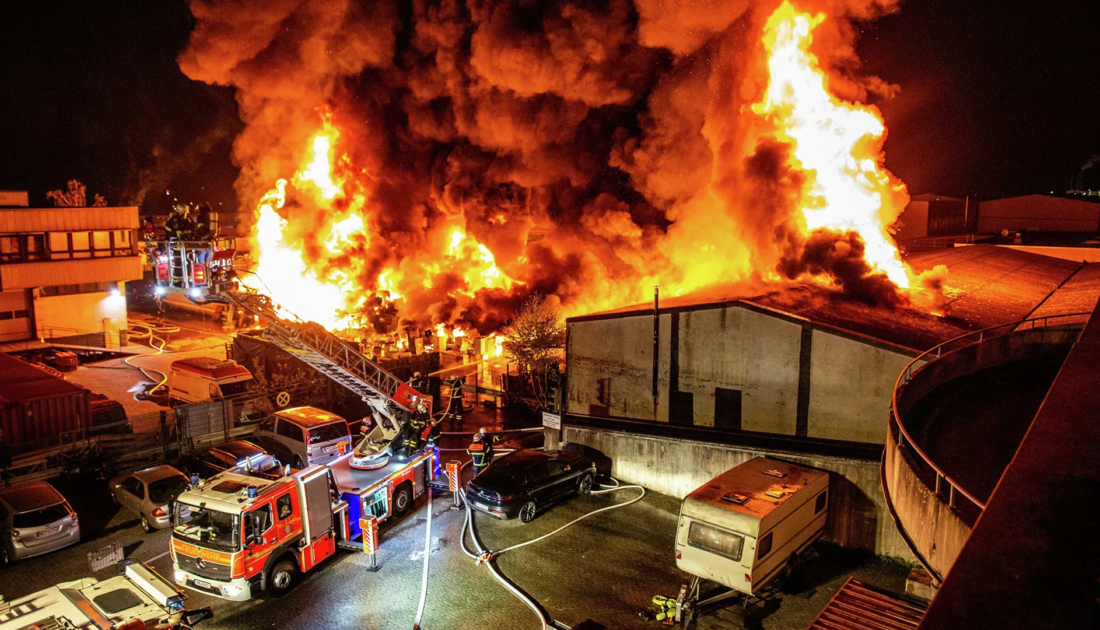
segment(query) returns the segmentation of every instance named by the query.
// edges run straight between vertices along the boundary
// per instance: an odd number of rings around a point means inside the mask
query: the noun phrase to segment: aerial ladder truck
[[[241,287],[233,267],[234,248],[231,240],[183,241],[147,242],[156,265],[156,294],[180,293],[197,303],[229,303],[269,323],[262,336],[282,350],[362,397],[374,411],[374,425],[352,452],[325,465],[314,465],[295,471],[286,466],[281,475],[265,478],[224,471],[184,492],[174,503],[172,553],[177,584],[226,599],[247,600],[263,591],[278,596],[290,589],[299,574],[311,570],[339,548],[371,549],[377,532],[364,530],[364,523],[373,526],[389,517],[404,512],[434,479],[438,465],[433,452],[403,450],[403,431],[411,413],[424,413],[425,396],[373,362],[320,325],[280,313],[270,297]]]

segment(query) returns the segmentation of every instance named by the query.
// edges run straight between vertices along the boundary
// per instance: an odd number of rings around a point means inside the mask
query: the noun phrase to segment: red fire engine
[[[360,470],[350,467],[351,453],[325,466],[315,465],[274,478],[224,472],[182,493],[173,505],[173,535],[171,543],[175,582],[182,586],[230,600],[243,601],[263,593],[278,597],[291,589],[300,574],[311,570],[341,548],[362,550],[360,519],[373,515],[379,522],[408,510],[414,499],[423,493],[434,476],[434,452],[421,452],[402,462],[394,462],[375,470]]]

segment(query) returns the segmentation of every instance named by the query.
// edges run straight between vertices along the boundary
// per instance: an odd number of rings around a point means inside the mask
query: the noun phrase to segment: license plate
[[[325,453],[331,453],[337,450],[338,446],[334,445],[332,446],[328,446],[323,448],[322,451]]]
[[[41,530],[36,533],[36,537],[40,538],[40,537],[52,535],[60,532],[61,528],[59,525],[58,527]]]
[[[199,580],[195,579],[197,580],[193,580],[194,585],[201,588],[209,589],[211,588],[211,584],[205,581]]]

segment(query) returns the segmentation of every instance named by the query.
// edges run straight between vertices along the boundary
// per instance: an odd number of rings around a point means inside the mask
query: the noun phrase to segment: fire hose
[[[562,627],[550,617],[542,606],[532,597],[524,592],[503,574],[495,564],[495,559],[505,553],[547,539],[596,514],[627,506],[640,501],[646,494],[646,489],[638,485],[621,485],[616,479],[608,477],[615,484],[600,490],[593,490],[590,494],[603,494],[633,488],[641,491],[638,496],[628,501],[601,508],[585,514],[548,533],[528,541],[511,546],[495,552],[490,551],[484,548],[478,536],[473,512],[463,490],[459,491],[466,506],[466,513],[461,540],[464,553],[475,560],[477,564],[485,564],[501,584],[532,609],[539,618],[543,630]],[[476,554],[468,549],[466,537],[468,531],[477,550]]]

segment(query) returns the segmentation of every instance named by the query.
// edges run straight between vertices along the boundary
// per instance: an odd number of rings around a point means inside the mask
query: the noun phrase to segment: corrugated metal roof
[[[19,402],[81,392],[83,388],[56,377],[23,361],[6,354],[0,353],[0,403]]]
[[[807,630],[915,630],[928,606],[909,601],[869,586],[851,576],[832,599]]]

